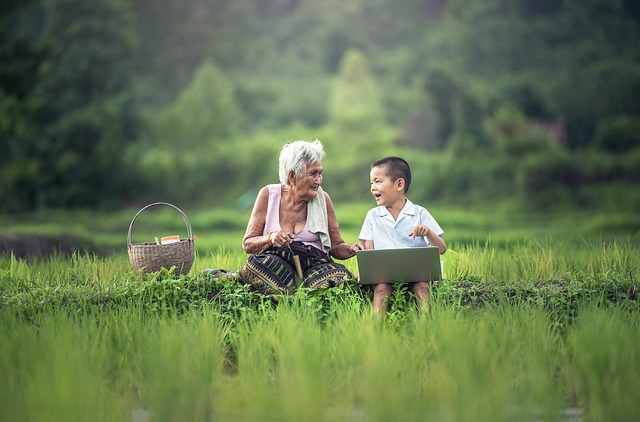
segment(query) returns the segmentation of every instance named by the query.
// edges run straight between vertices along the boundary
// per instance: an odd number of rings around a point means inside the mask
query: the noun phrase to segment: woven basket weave
[[[194,261],[194,242],[192,228],[187,216],[177,207],[171,204],[164,202],[157,202],[148,205],[141,209],[133,218],[130,224],[128,232],[128,250],[129,258],[132,268],[143,275],[152,272],[156,272],[163,268],[168,269],[175,266],[176,274],[180,274],[184,275],[188,274]],[[188,238],[181,238],[179,242],[167,244],[158,244],[149,242],[132,244],[132,230],[135,220],[144,210],[157,205],[164,205],[169,206],[177,210],[182,216],[188,230]]]

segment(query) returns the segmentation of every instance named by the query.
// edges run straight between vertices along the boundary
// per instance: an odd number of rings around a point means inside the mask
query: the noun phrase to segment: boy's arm
[[[418,236],[422,237],[426,237],[428,243],[432,246],[437,246],[440,254],[444,254],[447,248],[443,238],[441,237],[426,226],[422,225],[417,225],[409,234],[410,237],[414,238]]]
[[[358,237],[360,249],[374,249],[373,236],[372,209],[366,215],[361,229]]]

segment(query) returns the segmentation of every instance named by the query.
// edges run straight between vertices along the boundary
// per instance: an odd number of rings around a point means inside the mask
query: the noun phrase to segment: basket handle
[[[177,210],[182,216],[188,230],[188,237],[190,241],[193,241],[193,234],[191,225],[187,217],[184,212],[177,207],[169,203],[163,202],[156,202],[146,206],[137,212],[133,218],[131,222],[129,227],[127,240],[129,247],[132,243],[132,230],[134,222],[140,213],[141,213],[148,208],[159,205],[164,205],[169,206]]]

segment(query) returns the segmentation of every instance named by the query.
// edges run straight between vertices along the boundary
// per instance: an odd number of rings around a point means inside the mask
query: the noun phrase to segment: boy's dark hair
[[[406,160],[396,156],[388,156],[375,161],[371,164],[371,168],[381,166],[386,166],[386,174],[395,182],[398,178],[403,178],[405,182],[404,192],[407,193],[411,183],[411,172],[410,167]]]

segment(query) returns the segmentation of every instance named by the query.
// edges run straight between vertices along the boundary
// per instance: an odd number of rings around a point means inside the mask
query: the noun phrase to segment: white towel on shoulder
[[[309,231],[313,233],[318,233],[325,252],[328,253],[331,248],[331,242],[328,231],[328,218],[326,202],[324,192],[321,187],[319,187],[317,197],[308,202],[308,209],[307,209],[309,225]]]

